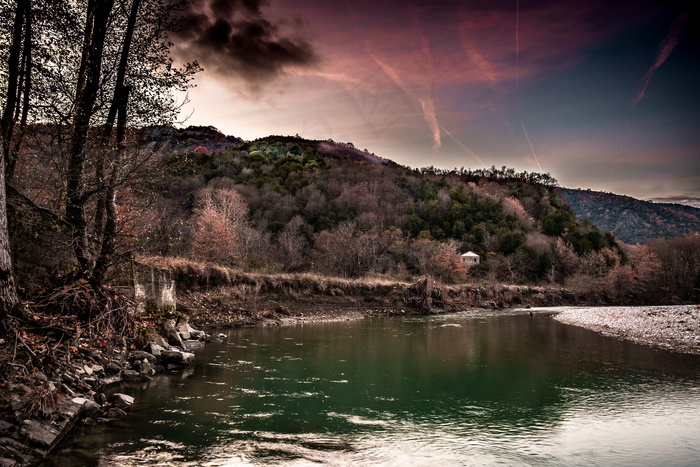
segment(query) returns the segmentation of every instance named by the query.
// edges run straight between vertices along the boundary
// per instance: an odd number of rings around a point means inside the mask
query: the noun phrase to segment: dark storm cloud
[[[258,87],[280,75],[286,67],[293,66],[304,67],[317,63],[317,56],[312,46],[298,31],[294,24],[279,21],[266,17],[262,7],[267,3],[262,0],[195,0],[187,11],[183,13],[181,30],[173,36],[178,55],[187,61],[197,60],[205,69],[223,77],[239,77],[253,87]]]

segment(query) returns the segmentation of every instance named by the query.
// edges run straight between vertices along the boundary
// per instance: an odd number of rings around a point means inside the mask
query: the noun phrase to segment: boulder
[[[117,362],[112,361],[105,363],[105,368],[106,372],[110,374],[114,374],[118,373],[123,370],[123,369],[122,365]]]
[[[192,337],[190,333],[192,329],[186,319],[180,319],[177,323],[176,328],[182,340],[188,340]]]
[[[183,342],[185,350],[192,350],[201,348],[205,345],[202,341],[198,340],[194,340],[190,339],[191,340],[184,340]]]
[[[168,348],[169,345],[167,341],[162,336],[158,335],[156,335],[153,339],[152,343],[163,348]],[[150,353],[154,353],[153,351]]]
[[[138,351],[132,351],[129,355],[129,361],[142,360],[146,359],[150,362],[155,363],[156,361],[156,356],[153,354],[148,352],[142,351],[136,350]]]
[[[164,320],[163,323],[163,329],[165,337],[170,345],[182,348],[184,347],[181,336],[176,329],[176,325],[175,320]]]
[[[127,415],[125,411],[119,408],[115,407],[111,407],[107,412],[106,416],[111,419],[123,418]]]
[[[72,398],[72,402],[80,407],[80,412],[83,417],[94,417],[100,413],[101,413],[101,408],[99,404],[92,400],[79,397]]]
[[[172,369],[174,368],[192,365],[194,364],[194,354],[188,352],[172,351],[163,351],[161,354],[161,363],[167,368]]]
[[[59,435],[59,431],[49,425],[40,422],[36,420],[23,420],[20,432],[32,443],[46,448],[50,447]]]
[[[142,382],[153,381],[149,376],[145,375],[133,370],[124,370],[122,373],[122,378],[124,381],[137,382]]]
[[[109,402],[115,407],[122,409],[127,409],[131,407],[134,403],[134,398],[128,395],[120,393],[116,393],[111,396]]]
[[[159,344],[154,341],[155,342],[151,342],[149,346],[151,351],[150,353],[155,357],[159,357],[162,351],[166,350],[167,343],[163,343],[166,345],[164,346],[163,346]]]
[[[204,331],[198,330],[191,327],[187,319],[181,318],[178,322],[176,328],[180,335],[183,340],[205,340],[208,336]]]
[[[156,372],[153,369],[153,365],[147,359],[143,359],[141,363],[141,374],[150,376]]]

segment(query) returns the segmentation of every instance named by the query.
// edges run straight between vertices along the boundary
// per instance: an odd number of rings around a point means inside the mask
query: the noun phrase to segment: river
[[[515,465],[700,466],[700,357],[655,350],[556,322],[546,314],[515,311],[493,313],[469,312],[438,316],[377,319],[227,330],[223,344],[209,344],[198,352],[194,369],[158,376],[151,383],[120,388],[137,399],[128,417],[102,426],[80,428],[43,465],[84,466],[386,465],[391,466]]]

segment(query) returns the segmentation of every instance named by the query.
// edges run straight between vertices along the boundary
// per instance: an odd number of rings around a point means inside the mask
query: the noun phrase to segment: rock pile
[[[194,364],[194,354],[189,351],[203,345],[208,336],[204,332],[193,329],[185,319],[163,321],[161,335],[156,335],[143,350],[126,351],[117,349],[109,353],[93,348],[77,348],[74,354],[67,354],[66,361],[54,362],[43,371],[33,374],[33,381],[5,382],[0,389],[0,467],[12,467],[32,464],[50,452],[76,423],[97,424],[125,417],[134,403],[133,397],[119,393],[108,396],[108,388],[118,383],[132,381],[139,382],[150,381],[154,375],[167,370],[176,370]]]

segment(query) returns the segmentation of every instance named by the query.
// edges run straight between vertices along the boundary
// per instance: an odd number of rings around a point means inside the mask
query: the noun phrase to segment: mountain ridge
[[[700,208],[681,204],[667,203],[658,203],[641,200],[629,196],[589,190],[566,188],[560,187],[557,191],[567,201],[576,217],[581,220],[586,219],[602,230],[613,233],[618,238],[628,244],[644,243],[654,238],[673,238],[700,232]]]

